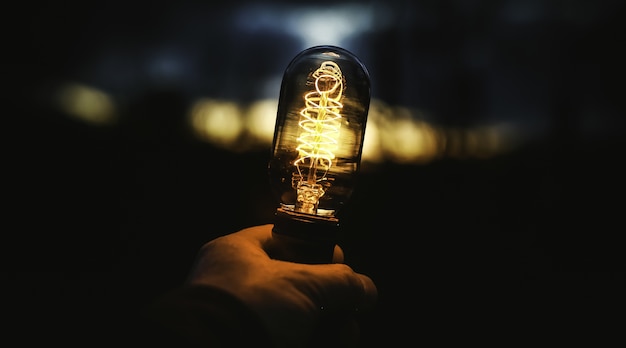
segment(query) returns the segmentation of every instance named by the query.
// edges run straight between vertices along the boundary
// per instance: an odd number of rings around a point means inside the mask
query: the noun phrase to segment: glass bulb
[[[368,71],[355,55],[340,47],[324,45],[309,48],[296,55],[286,68],[281,87],[271,157],[268,167],[271,188],[279,201],[274,231],[314,240],[325,240],[332,238],[339,223],[338,215],[353,193],[356,176],[359,170],[370,101],[370,80]]]

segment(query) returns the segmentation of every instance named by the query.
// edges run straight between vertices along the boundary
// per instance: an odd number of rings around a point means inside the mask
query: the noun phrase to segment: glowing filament
[[[298,173],[294,173],[292,184],[298,193],[297,210],[309,213],[315,213],[317,208],[319,198],[324,194],[325,189],[321,182],[326,180],[326,176],[332,165],[338,145],[339,131],[342,116],[340,112],[343,107],[341,102],[344,86],[342,73],[337,63],[326,61],[310,76],[316,89],[304,95],[305,106],[300,113],[301,117],[299,123],[302,130],[297,140],[299,144],[296,148],[300,156],[294,161]]]

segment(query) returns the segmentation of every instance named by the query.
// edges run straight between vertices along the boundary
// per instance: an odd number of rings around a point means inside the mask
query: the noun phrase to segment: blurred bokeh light
[[[129,105],[152,91],[167,90],[180,96],[187,115],[163,115],[174,120],[188,119],[198,139],[238,153],[269,144],[273,114],[272,103],[277,98],[282,72],[291,58],[300,50],[316,44],[336,44],[356,53],[369,68],[373,84],[373,102],[365,158],[374,162],[423,163],[446,157],[489,158],[556,137],[567,136],[584,139],[613,138],[624,123],[611,105],[612,92],[597,93],[608,88],[593,81],[611,72],[609,65],[616,57],[603,54],[604,46],[596,42],[596,54],[606,57],[607,69],[599,65],[596,71],[581,70],[592,58],[582,57],[579,64],[572,61],[586,42],[570,37],[612,23],[608,20],[620,6],[612,1],[596,6],[576,1],[570,3],[508,0],[461,4],[452,2],[445,6],[431,2],[386,1],[352,2],[254,2],[203,4],[186,3],[152,6],[150,11],[139,5],[122,10],[115,6],[84,5],[63,13],[67,23],[56,21],[49,31],[34,34],[44,45],[33,50],[42,52],[48,48],[61,54],[31,67],[39,82],[27,95],[41,95],[41,86],[48,86],[44,92],[57,94],[57,107],[69,117],[93,124],[111,125],[128,116]],[[36,17],[43,27],[53,19],[41,18],[47,8],[43,7]],[[134,26],[136,18],[146,19],[141,27]]]

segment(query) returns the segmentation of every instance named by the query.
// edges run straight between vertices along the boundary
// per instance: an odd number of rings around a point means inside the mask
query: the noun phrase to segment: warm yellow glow
[[[384,161],[384,155],[381,149],[381,140],[379,128],[377,123],[373,122],[369,122],[367,126],[363,144],[362,155],[362,161],[364,162],[379,163]]]
[[[293,179],[293,183],[298,193],[298,204],[295,208],[299,211],[309,213],[315,213],[318,201],[325,191],[323,185],[318,183],[323,181],[334,160],[337,147],[340,126],[343,92],[343,78],[341,70],[335,62],[325,61],[311,76],[315,90],[308,93],[304,96],[306,106],[300,111],[301,118],[299,122],[302,131],[297,139],[299,144],[296,149],[299,153],[299,157],[294,162],[298,172]]]
[[[219,146],[229,148],[235,143],[242,132],[243,127],[242,114],[239,105],[233,102],[227,102],[210,99],[201,99],[192,106],[190,115],[192,126],[195,132],[200,138]]]
[[[75,118],[82,121],[97,125],[106,125],[114,123],[117,119],[117,115],[115,106],[111,97],[104,92],[92,87],[80,84],[67,84],[58,91],[57,98],[57,104],[62,111]]]
[[[368,122],[363,144],[362,161],[372,164],[387,162],[406,164],[425,164],[442,157],[485,159],[504,154],[521,145],[524,133],[513,124],[504,123],[483,125],[470,128],[447,128],[435,125],[423,119],[429,118],[419,110],[398,106],[391,106],[377,99],[372,99],[369,110]],[[190,122],[199,139],[232,151],[239,152],[271,146],[276,117],[277,99],[266,99],[251,103],[247,108],[234,102],[214,99],[202,99],[193,104],[190,114]],[[303,109],[301,143],[299,149],[302,153],[298,163],[302,172],[301,178],[294,178],[294,188],[301,179],[306,179],[309,173],[314,174],[317,182],[323,181],[324,173],[329,169],[336,154],[341,106],[338,95],[328,95],[322,97],[324,90],[321,84],[318,89],[309,93]],[[328,81],[336,79],[341,75],[333,75]]]
[[[475,142],[472,153],[474,158],[487,158],[503,154],[511,150],[517,145],[519,133],[512,125],[506,124],[494,124],[490,125],[473,128],[472,130]]]
[[[428,162],[439,155],[440,139],[435,129],[426,123],[415,119],[412,115],[409,109],[397,107],[394,110],[394,118],[387,121],[383,136],[387,140],[383,145],[385,153],[395,162],[402,163],[415,163]]]
[[[366,135],[368,149],[364,147],[364,160],[380,162],[385,160],[398,163],[428,163],[441,155],[444,140],[441,131],[433,125],[418,119],[419,114],[414,110],[404,107],[391,107],[379,100],[373,100],[371,104],[367,129],[368,133],[373,129],[372,133]],[[375,143],[376,149],[373,148]]]
[[[456,158],[472,158],[485,159],[500,155],[512,150],[519,145],[520,132],[512,125],[504,124],[498,124],[496,125],[487,125],[464,129],[450,129],[446,130],[446,141],[445,152],[446,156]]]
[[[251,104],[245,115],[245,122],[244,126],[248,134],[252,137],[254,141],[263,145],[268,145],[272,143],[277,111],[277,101],[274,99],[258,100]]]
[[[388,130],[394,133],[388,135],[390,141],[385,143],[385,150],[394,161],[400,163],[409,163],[426,162],[431,160],[438,155],[438,138],[433,129],[424,123],[408,119],[396,120],[393,128]]]
[[[340,112],[343,107],[341,100],[343,91],[342,74],[336,63],[332,62],[325,62],[311,75],[314,79],[315,91],[307,93],[304,98],[306,106],[300,113],[302,117],[299,124],[303,130],[297,140],[300,144],[296,147],[299,152],[299,157],[294,163],[298,168],[299,173],[302,174],[300,165],[308,165],[312,170],[308,172],[309,176],[308,180],[316,181],[321,178],[316,178],[316,168],[320,167],[327,173],[335,156],[334,152],[337,147],[341,115]]]

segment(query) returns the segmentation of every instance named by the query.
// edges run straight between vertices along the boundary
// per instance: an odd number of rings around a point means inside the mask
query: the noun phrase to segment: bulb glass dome
[[[337,215],[349,199],[354,190],[356,175],[359,170],[370,100],[370,80],[368,71],[355,55],[342,48],[334,46],[315,46],[300,52],[289,64],[284,74],[281,87],[271,157],[268,167],[271,188],[280,203],[279,211],[302,216],[313,216],[320,219],[337,220]]]

